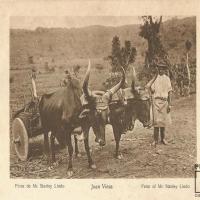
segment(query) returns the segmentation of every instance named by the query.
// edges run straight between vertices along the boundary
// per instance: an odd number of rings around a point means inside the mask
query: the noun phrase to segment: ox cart
[[[31,101],[31,102],[24,106],[24,108],[18,111],[17,112],[13,121],[12,126],[13,141],[14,145],[15,151],[19,159],[23,161],[27,160],[27,159],[29,155],[29,139],[33,137],[35,137],[41,134],[42,134],[42,130],[41,126],[40,117],[38,110],[38,101]]]
[[[29,139],[37,136],[42,134],[42,130],[39,111],[39,99],[36,92],[36,87],[35,80],[36,76],[34,72],[33,72],[31,76],[32,86],[32,99],[30,102],[23,106],[23,108],[19,110],[15,113],[13,117],[12,128],[12,132],[14,148],[17,155],[20,160],[24,161],[28,158],[30,154],[29,145]]]
[[[40,135],[43,134],[40,115],[39,110],[39,103],[40,99],[37,95],[36,86],[35,82],[36,76],[35,72],[32,72],[31,78],[32,88],[32,97],[31,101],[24,105],[22,109],[16,111],[12,118],[12,134],[13,140],[12,140],[16,154],[21,161],[26,161],[30,155],[30,139]],[[74,129],[73,133],[75,134],[82,131],[80,127]]]

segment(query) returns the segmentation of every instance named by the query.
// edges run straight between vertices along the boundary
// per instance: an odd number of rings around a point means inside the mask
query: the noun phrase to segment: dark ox
[[[104,142],[102,146],[105,145],[105,125],[109,123],[109,119],[110,113],[109,105],[112,99],[112,96],[124,85],[125,81],[125,72],[123,68],[122,69],[122,76],[121,81],[112,88],[106,92],[100,91],[95,91],[91,92],[88,88],[88,85],[90,73],[90,68],[88,68],[88,69],[85,80],[83,84],[83,91],[85,96],[84,97],[87,106],[88,105],[90,108],[90,116],[94,116],[93,121],[93,125],[92,127],[94,131],[95,135],[97,136],[96,134],[97,132],[99,134],[101,139],[103,139],[103,143]],[[95,138],[97,139],[95,141],[100,143],[102,142],[98,141],[98,137]]]
[[[135,71],[133,67],[133,71],[132,82],[131,87],[129,88],[122,89],[122,93],[123,101],[120,101],[118,96],[117,95],[113,96],[112,102],[110,105],[110,122],[113,128],[113,131],[116,143],[116,149],[115,156],[119,159],[121,159],[121,155],[119,152],[119,143],[121,138],[121,134],[127,130],[131,130],[135,127],[134,126],[136,119],[137,119],[142,123],[144,127],[150,127],[150,103],[151,103],[148,89],[145,87],[135,87]]]
[[[105,145],[105,132],[102,131],[105,129],[99,121],[99,116],[98,109],[93,101],[96,97],[89,94],[88,87],[88,82],[90,70],[90,63],[89,61],[88,69],[86,73],[85,79],[83,83],[83,94],[89,102],[85,105],[83,107],[80,99],[82,94],[81,86],[78,81],[74,80],[69,81],[66,87],[58,89],[56,92],[49,94],[44,94],[41,98],[39,105],[39,108],[42,126],[44,134],[44,151],[47,156],[50,165],[54,164],[56,160],[55,157],[55,137],[62,145],[67,145],[68,149],[69,157],[68,164],[68,168],[67,172],[70,177],[73,174],[72,163],[73,148],[71,140],[71,135],[74,129],[81,126],[84,134],[84,142],[85,148],[87,155],[90,168],[96,168],[96,167],[91,157],[89,149],[88,135],[90,127],[93,127],[94,132],[96,136],[96,141],[101,145]],[[109,102],[112,94],[117,92],[124,80],[124,77],[123,80],[111,89],[108,94],[102,95],[108,97]],[[51,157],[49,148],[48,133],[51,132],[50,140],[51,142]],[[108,109],[107,107],[104,111],[106,113]]]
[[[144,127],[148,127],[150,124],[150,100],[149,91],[145,88],[139,87],[135,87],[135,71],[133,67],[133,74],[132,83],[130,88],[126,88],[121,90],[123,101],[117,93],[112,96],[112,100],[108,102],[106,97],[107,93],[100,91],[92,92],[97,96],[96,101],[96,107],[103,105],[107,105],[109,108],[109,112],[105,111],[101,108],[96,114],[98,117],[98,122],[102,128],[102,132],[105,133],[105,124],[111,124],[113,128],[114,138],[115,138],[116,146],[115,157],[121,160],[121,155],[119,152],[119,143],[121,138],[121,134],[126,130],[132,130],[134,126],[135,120],[138,119],[142,123]],[[123,87],[125,77],[123,77],[123,81],[121,85]]]
[[[150,93],[146,86],[145,87],[137,86],[136,88],[135,83],[136,77],[134,68],[132,68],[132,83],[130,88],[128,88],[124,89],[124,95],[125,101],[127,104],[125,110],[125,118],[126,123],[125,125],[127,129],[132,130],[134,127],[135,120],[137,119],[142,123],[144,127],[149,127],[150,125],[150,102],[151,104],[150,97]]]

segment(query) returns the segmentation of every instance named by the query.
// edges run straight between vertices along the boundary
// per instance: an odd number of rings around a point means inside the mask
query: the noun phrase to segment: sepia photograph
[[[197,160],[196,109],[196,16],[170,16],[164,15],[116,16],[43,16],[9,16],[9,88],[10,168],[9,175],[11,179],[117,179],[194,178],[194,166]]]

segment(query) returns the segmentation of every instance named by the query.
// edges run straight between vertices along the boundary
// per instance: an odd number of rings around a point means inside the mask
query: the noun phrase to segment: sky
[[[18,16],[16,17],[11,17],[10,20],[10,26],[11,28],[24,29],[30,29],[34,30],[38,27],[55,28],[56,27],[69,28],[73,28],[88,26],[93,25],[114,26],[119,26],[131,24],[139,24],[143,23],[141,17],[127,16],[96,16],[76,17],[61,17],[57,16],[49,17],[42,17],[40,16],[36,17]],[[173,17],[163,17],[163,21],[165,21],[169,19]]]

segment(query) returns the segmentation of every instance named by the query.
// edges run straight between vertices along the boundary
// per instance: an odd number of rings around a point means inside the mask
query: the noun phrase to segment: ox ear
[[[83,118],[87,117],[88,113],[89,115],[90,109],[85,109],[80,113],[79,118],[79,119],[83,119]]]

